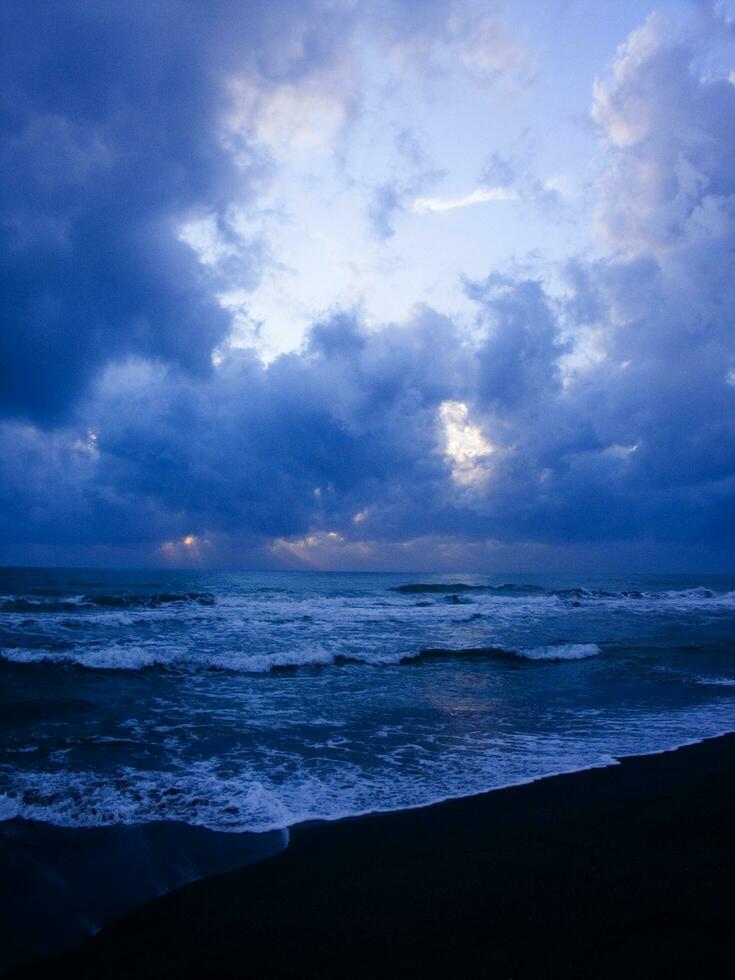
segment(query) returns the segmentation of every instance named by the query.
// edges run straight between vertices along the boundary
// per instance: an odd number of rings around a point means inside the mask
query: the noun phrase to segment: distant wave
[[[111,644],[101,647],[76,647],[61,651],[45,648],[4,648],[0,650],[0,656],[7,661],[20,664],[46,664],[75,665],[92,669],[125,670],[138,670],[145,667],[173,665],[176,661],[153,647],[147,647],[132,645]]]
[[[405,595],[458,597],[463,593],[473,593],[504,597],[552,597],[575,605],[583,601],[652,601],[689,603],[708,602],[735,604],[735,591],[720,592],[704,587],[698,587],[680,590],[669,590],[657,591],[589,589],[581,586],[559,589],[523,584],[506,583],[495,585],[482,585],[458,582],[444,583],[423,583],[419,582],[390,587],[390,591]]]
[[[402,585],[391,587],[390,591],[406,595],[436,594],[441,595],[457,594],[467,592],[481,592],[494,594],[521,595],[546,594],[548,590],[538,586],[526,585],[503,584],[494,586],[463,583],[410,583]]]
[[[439,584],[429,583],[411,583],[393,587],[390,590],[403,594],[438,594],[443,595],[453,593],[458,593],[472,591],[486,591],[486,587],[462,583]]]
[[[26,597],[6,597],[0,600],[0,612],[30,613],[55,613],[64,612],[71,613],[86,609],[101,608],[126,609],[131,608],[156,608],[167,605],[192,603],[207,606],[215,605],[215,598],[211,593],[187,592],[182,593],[130,594],[95,594],[54,599]]]
[[[217,656],[194,656],[182,652],[176,647],[163,647],[158,643],[153,642],[146,644],[123,644],[113,643],[102,646],[78,646],[62,650],[43,648],[0,648],[0,658],[12,663],[69,665],[98,670],[140,670],[146,668],[191,668],[232,671],[239,673],[267,673],[274,670],[313,666],[324,666],[348,660],[360,661],[360,656],[351,657],[333,654],[317,646],[294,652],[288,651],[237,657]],[[381,663],[379,656],[372,662]]]
[[[508,600],[553,602],[574,606],[602,603],[623,604],[634,603],[638,609],[650,604],[676,606],[682,609],[708,607],[735,607],[735,591],[719,592],[703,587],[680,590],[650,591],[589,589],[582,587],[556,589],[524,584],[505,583],[489,585],[461,582],[430,583],[414,582],[391,587],[389,591],[407,598],[413,597],[415,606],[432,606],[437,602],[453,605]],[[64,614],[69,615],[136,611],[177,610],[182,608],[211,607],[218,603],[216,596],[209,592],[188,591],[148,593],[104,592],[79,595],[56,596],[10,595],[0,596],[0,613],[19,614],[30,616],[45,614]],[[259,589],[259,595],[266,600],[270,596],[279,601],[288,593],[275,589]],[[225,596],[222,603],[229,608],[234,602]],[[238,606],[251,600],[245,599],[235,602]]]
[[[515,651],[518,656],[529,660],[558,661],[578,660],[596,656],[601,653],[600,647],[593,643],[572,643],[568,644],[551,645],[522,649]]]
[[[602,649],[596,644],[592,643],[576,644],[554,644],[529,648],[513,648],[493,647],[471,648],[428,648],[421,651],[419,656],[436,658],[441,657],[459,656],[466,657],[485,657],[501,659],[517,658],[535,661],[563,661],[584,659],[599,655]]]
[[[83,602],[94,606],[116,608],[131,608],[135,607],[154,608],[164,605],[190,603],[209,606],[215,604],[215,598],[211,593],[188,592],[184,593],[161,593],[146,595],[111,594],[96,594],[83,597]]]
[[[0,658],[12,663],[69,665],[98,670],[139,670],[147,668],[191,668],[232,671],[238,673],[267,673],[306,667],[325,666],[348,662],[371,664],[375,666],[397,664],[420,654],[353,654],[333,653],[317,645],[296,651],[279,651],[271,653],[236,656],[208,656],[198,657],[181,653],[178,649],[166,649],[157,644],[113,644],[98,647],[80,646],[62,650],[46,648],[0,648]]]
[[[735,678],[725,677],[715,677],[699,676],[695,678],[695,683],[703,685],[729,687],[735,687]]]
[[[81,603],[81,599],[75,599],[71,598],[55,600],[51,599],[35,599],[23,597],[7,598],[0,600],[0,612],[19,613],[29,614],[46,612],[55,613],[67,612],[71,613],[79,610]]]
[[[617,591],[590,589],[582,587],[550,590],[551,594],[563,599],[624,600],[713,600],[735,600],[735,592],[717,592],[708,588],[700,587],[681,590],[648,591],[632,590],[623,590]]]

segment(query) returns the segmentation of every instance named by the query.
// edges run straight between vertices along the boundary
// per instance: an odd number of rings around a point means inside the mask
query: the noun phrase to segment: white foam
[[[518,656],[532,660],[548,660],[552,661],[577,660],[596,656],[601,653],[600,647],[593,643],[577,643],[575,644],[565,644],[542,646],[531,648],[525,648],[514,651]]]
[[[18,816],[19,809],[16,800],[5,794],[0,794],[0,822],[12,819]]]
[[[642,739],[639,731],[618,732],[606,745],[597,740],[588,745],[563,739],[509,737],[515,751],[506,753],[496,747],[478,755],[464,753],[446,758],[441,766],[403,767],[399,775],[394,763],[420,747],[411,743],[373,756],[389,763],[386,772],[366,771],[362,765],[343,763],[331,771],[318,771],[298,765],[285,781],[271,782],[266,758],[261,759],[260,775],[249,768],[224,777],[216,760],[189,765],[172,772],[120,768],[106,775],[93,772],[16,772],[6,795],[0,794],[0,819],[24,818],[67,827],[91,827],[173,820],[224,832],[263,832],[283,829],[312,820],[335,820],[367,814],[417,808],[452,799],[531,782],[554,775],[617,764],[624,756],[661,753],[730,731],[710,718],[706,727],[696,733],[682,729],[652,733]]]
[[[735,679],[726,677],[712,677],[700,676],[695,679],[695,683],[705,685],[712,686],[735,687]]]
[[[180,821],[217,830],[235,832],[281,829],[297,822],[275,793],[246,773],[234,778],[221,777],[212,763],[195,763],[185,772],[143,771],[122,766],[113,776],[92,772],[16,772],[13,778],[14,785],[8,794],[0,795],[0,820],[17,817],[71,827],[89,827],[152,822],[161,820]]]
[[[372,643],[361,650],[352,645],[343,646],[336,642],[332,651],[321,645],[314,644],[301,648],[261,654],[235,652],[214,656],[195,651],[189,652],[174,647],[161,645],[160,640],[149,643],[136,645],[110,644],[99,647],[78,646],[70,650],[56,651],[46,649],[16,648],[0,649],[0,658],[19,663],[73,663],[90,669],[137,670],[153,666],[177,666],[190,665],[223,669],[241,673],[267,673],[279,669],[331,665],[341,659],[374,666],[391,666],[422,657],[421,648],[390,651],[376,649]],[[601,651],[595,643],[550,645],[528,648],[511,649],[507,652],[526,659],[555,661],[584,659],[598,655]],[[462,653],[462,647],[453,652]]]
[[[316,643],[303,648],[256,654],[235,651],[213,656],[194,650],[190,652],[177,648],[163,646],[158,640],[145,644],[110,644],[98,647],[77,646],[69,650],[57,651],[41,648],[0,648],[0,658],[17,663],[70,663],[92,669],[137,670],[153,666],[181,666],[188,665],[217,668],[242,673],[268,673],[276,669],[331,665],[341,658],[376,666],[398,664],[405,660],[421,656],[419,652],[380,652],[369,647],[365,650],[341,649],[337,643],[333,652]]]
[[[4,648],[0,650],[0,658],[17,663],[75,663],[84,667],[101,669],[136,670],[156,664],[171,663],[175,658],[170,657],[157,643],[149,646],[136,645],[111,644],[101,647],[76,647],[70,650],[57,651],[40,648]]]
[[[243,672],[266,673],[279,668],[327,665],[333,663],[335,659],[334,655],[320,646],[315,646],[299,651],[284,651],[267,654],[260,654],[235,657],[214,657],[208,662],[213,666]]]

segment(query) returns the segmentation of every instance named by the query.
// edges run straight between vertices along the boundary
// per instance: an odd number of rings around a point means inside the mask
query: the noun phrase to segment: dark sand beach
[[[620,765],[550,778],[538,782],[414,810],[297,827],[286,851],[251,867],[199,881],[135,910],[71,952],[38,963],[15,975],[26,977],[439,977],[732,977],[735,933],[735,734],[667,753],[625,759]]]

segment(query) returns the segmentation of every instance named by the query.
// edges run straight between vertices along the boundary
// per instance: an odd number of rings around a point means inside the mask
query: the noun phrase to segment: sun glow
[[[192,534],[188,534],[177,540],[169,540],[162,543],[158,549],[160,554],[172,565],[196,565],[201,562],[210,545],[209,538]]]
[[[468,407],[464,402],[454,401],[444,401],[438,411],[440,422],[443,428],[443,452],[452,469],[452,476],[456,483],[465,486],[476,485],[488,475],[488,459],[495,449],[483,435],[481,429],[468,421],[469,413]]]

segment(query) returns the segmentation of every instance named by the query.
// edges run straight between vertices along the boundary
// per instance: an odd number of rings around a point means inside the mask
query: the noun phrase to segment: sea
[[[49,948],[89,931],[137,902],[197,876],[253,860],[287,845],[288,828],[299,823],[414,807],[585,768],[609,765],[625,755],[659,752],[735,729],[735,577],[332,573],[311,572],[108,571],[0,568],[0,865],[21,888],[7,897],[17,935],[28,918],[58,922],[62,905],[71,924]],[[25,956],[20,939],[14,962]]]

